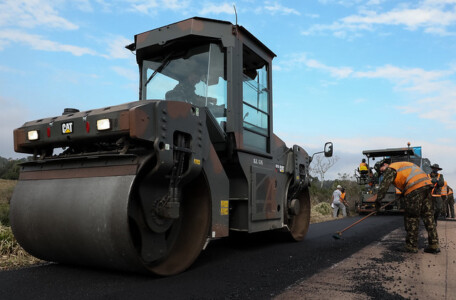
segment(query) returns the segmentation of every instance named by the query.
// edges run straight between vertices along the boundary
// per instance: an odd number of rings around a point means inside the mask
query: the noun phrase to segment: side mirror
[[[331,157],[333,154],[333,143],[331,142],[327,142],[326,144],[325,142],[324,151],[324,156],[327,157]]]

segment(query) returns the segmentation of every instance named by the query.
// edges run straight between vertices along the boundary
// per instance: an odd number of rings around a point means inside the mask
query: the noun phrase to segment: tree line
[[[20,168],[19,164],[27,161],[27,158],[16,159],[6,158],[0,156],[0,179],[15,180],[17,180],[19,176],[19,172]]]

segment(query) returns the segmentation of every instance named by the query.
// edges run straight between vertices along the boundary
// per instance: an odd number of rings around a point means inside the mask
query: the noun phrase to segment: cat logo
[[[73,122],[70,122],[66,123],[62,123],[62,134],[69,134],[73,132]]]

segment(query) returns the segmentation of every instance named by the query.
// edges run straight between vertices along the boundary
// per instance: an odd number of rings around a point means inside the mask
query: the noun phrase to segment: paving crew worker
[[[346,215],[349,216],[349,207],[348,202],[346,196],[345,188],[342,187],[341,192],[340,201],[344,204],[346,211]]]
[[[343,217],[346,217],[346,209],[344,204],[342,203],[340,198],[342,193],[341,190],[342,190],[342,186],[338,185],[336,190],[333,193],[332,197],[333,217],[336,218],[339,210],[340,208],[342,211]]]
[[[437,220],[438,218],[441,214],[443,207],[443,205],[441,195],[441,189],[444,185],[444,180],[443,175],[438,173],[439,170],[443,170],[440,168],[438,164],[435,164],[431,165],[432,172],[428,175],[432,182],[433,186],[433,188],[431,192],[432,197],[434,206],[434,218],[437,225]]]
[[[359,172],[362,177],[364,174],[364,176],[368,174],[368,166],[365,159],[362,159],[362,161],[359,166]]]
[[[449,186],[447,186],[448,190],[447,199],[448,204],[449,216],[450,218],[454,219],[455,216],[454,211],[454,206],[455,202],[454,200],[453,189]]]
[[[404,200],[404,223],[406,231],[406,243],[404,251],[414,253],[418,253],[418,242],[419,220],[421,217],[428,233],[428,245],[423,251],[430,253],[436,253],[440,252],[436,227],[433,215],[433,207],[430,192],[432,185],[431,180],[427,177],[425,172],[416,165],[410,162],[400,162],[390,163],[386,160],[382,160],[377,171],[383,174],[383,179],[380,185],[377,195],[374,195],[378,204],[385,196],[391,183],[403,192]]]

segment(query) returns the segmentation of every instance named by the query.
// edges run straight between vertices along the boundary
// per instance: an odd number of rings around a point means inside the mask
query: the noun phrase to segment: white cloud
[[[301,33],[304,35],[309,35],[327,32],[332,32],[335,37],[342,38],[353,38],[353,34],[359,34],[363,31],[372,31],[378,26],[400,26],[408,30],[413,31],[421,29],[426,33],[444,36],[449,35],[455,35],[451,32],[448,32],[448,28],[456,23],[456,1],[452,0],[429,0],[418,3],[413,8],[410,5],[398,4],[398,7],[388,11],[382,12],[360,8],[358,14],[348,16],[340,19],[330,24],[316,24]],[[372,1],[367,4],[380,4],[380,1]]]
[[[132,55],[131,51],[125,48],[125,47],[133,42],[133,40],[125,38],[126,37],[120,36],[112,36],[114,37],[110,37],[106,38],[106,42],[108,46],[107,52],[109,52],[105,55],[102,56],[109,59],[129,59],[133,56]]]
[[[90,13],[94,11],[93,6],[92,8],[91,0],[72,0],[71,3],[79,10],[84,12],[88,12]]]
[[[339,80],[370,79],[378,79],[388,81],[392,84],[392,88],[398,92],[405,93],[410,100],[410,103],[398,104],[396,108],[406,114],[416,114],[419,118],[433,120],[444,125],[449,128],[456,128],[456,85],[450,78],[456,74],[456,69],[452,67],[447,70],[426,70],[419,68],[403,68],[392,65],[381,66],[371,70],[363,71],[357,71],[350,67],[336,67],[325,64],[314,59],[309,59],[305,53],[293,54],[288,60],[283,60],[279,61],[274,70],[286,72],[301,66],[328,73],[332,77]]]
[[[234,14],[234,8],[232,4],[227,3],[219,4],[219,5],[210,3],[212,4],[210,4],[204,5],[204,8],[200,10],[199,14],[203,15],[212,14],[230,14],[230,15]]]
[[[0,51],[4,47],[11,42],[24,44],[29,45],[32,49],[45,51],[58,52],[68,52],[76,56],[87,55],[96,55],[96,52],[88,48],[64,44],[48,40],[38,35],[31,34],[18,30],[4,30],[0,32]]]
[[[272,2],[266,1],[264,5],[260,7],[258,7],[253,11],[257,14],[284,15],[301,15],[301,13],[295,9],[283,6],[277,2]],[[308,14],[307,17],[312,18],[318,18],[319,16],[320,15],[312,14]]]
[[[409,30],[415,30],[419,27],[444,28],[452,24],[456,21],[456,11],[444,11],[437,9],[415,8],[417,9],[399,9],[380,14],[374,11],[366,11],[359,15],[350,16],[342,19],[342,24],[360,26],[379,24],[384,25],[403,25]]]
[[[130,6],[130,11],[138,12],[142,14],[151,15],[157,15],[159,11],[164,10],[180,11],[184,11],[188,8],[190,3],[189,1],[169,0],[129,0]]]
[[[0,2],[0,27],[14,27],[33,28],[38,26],[42,26],[66,30],[73,30],[78,29],[78,25],[71,22],[60,16],[54,7],[55,2],[40,0],[4,0]]]
[[[268,12],[273,15],[275,14],[288,15],[292,14],[296,15],[300,15],[300,12],[292,8],[285,7],[280,4],[276,2],[270,3],[266,2],[264,9],[267,13]]]
[[[444,125],[449,128],[456,128],[456,84],[448,78],[456,73],[454,70],[436,70],[428,71],[418,68],[407,69],[389,65],[372,70],[374,71],[360,72],[354,72],[353,77],[361,78],[384,79],[390,81],[395,89],[407,93],[412,99],[410,103],[403,105],[396,107],[406,114],[415,114],[424,119],[433,120]]]
[[[456,128],[456,84],[450,80],[450,76],[455,74],[455,70],[433,70],[429,71],[418,68],[412,68],[408,69],[390,65],[387,65],[371,71],[353,72],[353,78],[360,78],[383,79],[390,81],[396,90],[406,93],[412,99],[409,103],[396,107],[404,113],[409,114],[415,114],[424,119],[429,119],[443,124],[449,128]]]
[[[301,66],[305,66],[309,68],[314,69],[321,70],[330,73],[331,76],[337,78],[345,78],[351,75],[353,71],[350,67],[334,67],[326,65],[318,61],[313,59],[309,59],[305,53],[301,53],[297,54],[291,55],[291,57],[287,59],[279,61],[274,70],[290,70],[297,67]]]
[[[454,74],[454,71],[427,71],[420,68],[414,68],[406,69],[391,65],[386,65],[370,71],[360,71],[353,73],[354,77],[365,78],[382,78],[387,79],[393,81],[402,86],[409,85],[415,85],[424,84],[438,80],[450,75]],[[433,90],[431,89],[425,92],[430,92]]]

